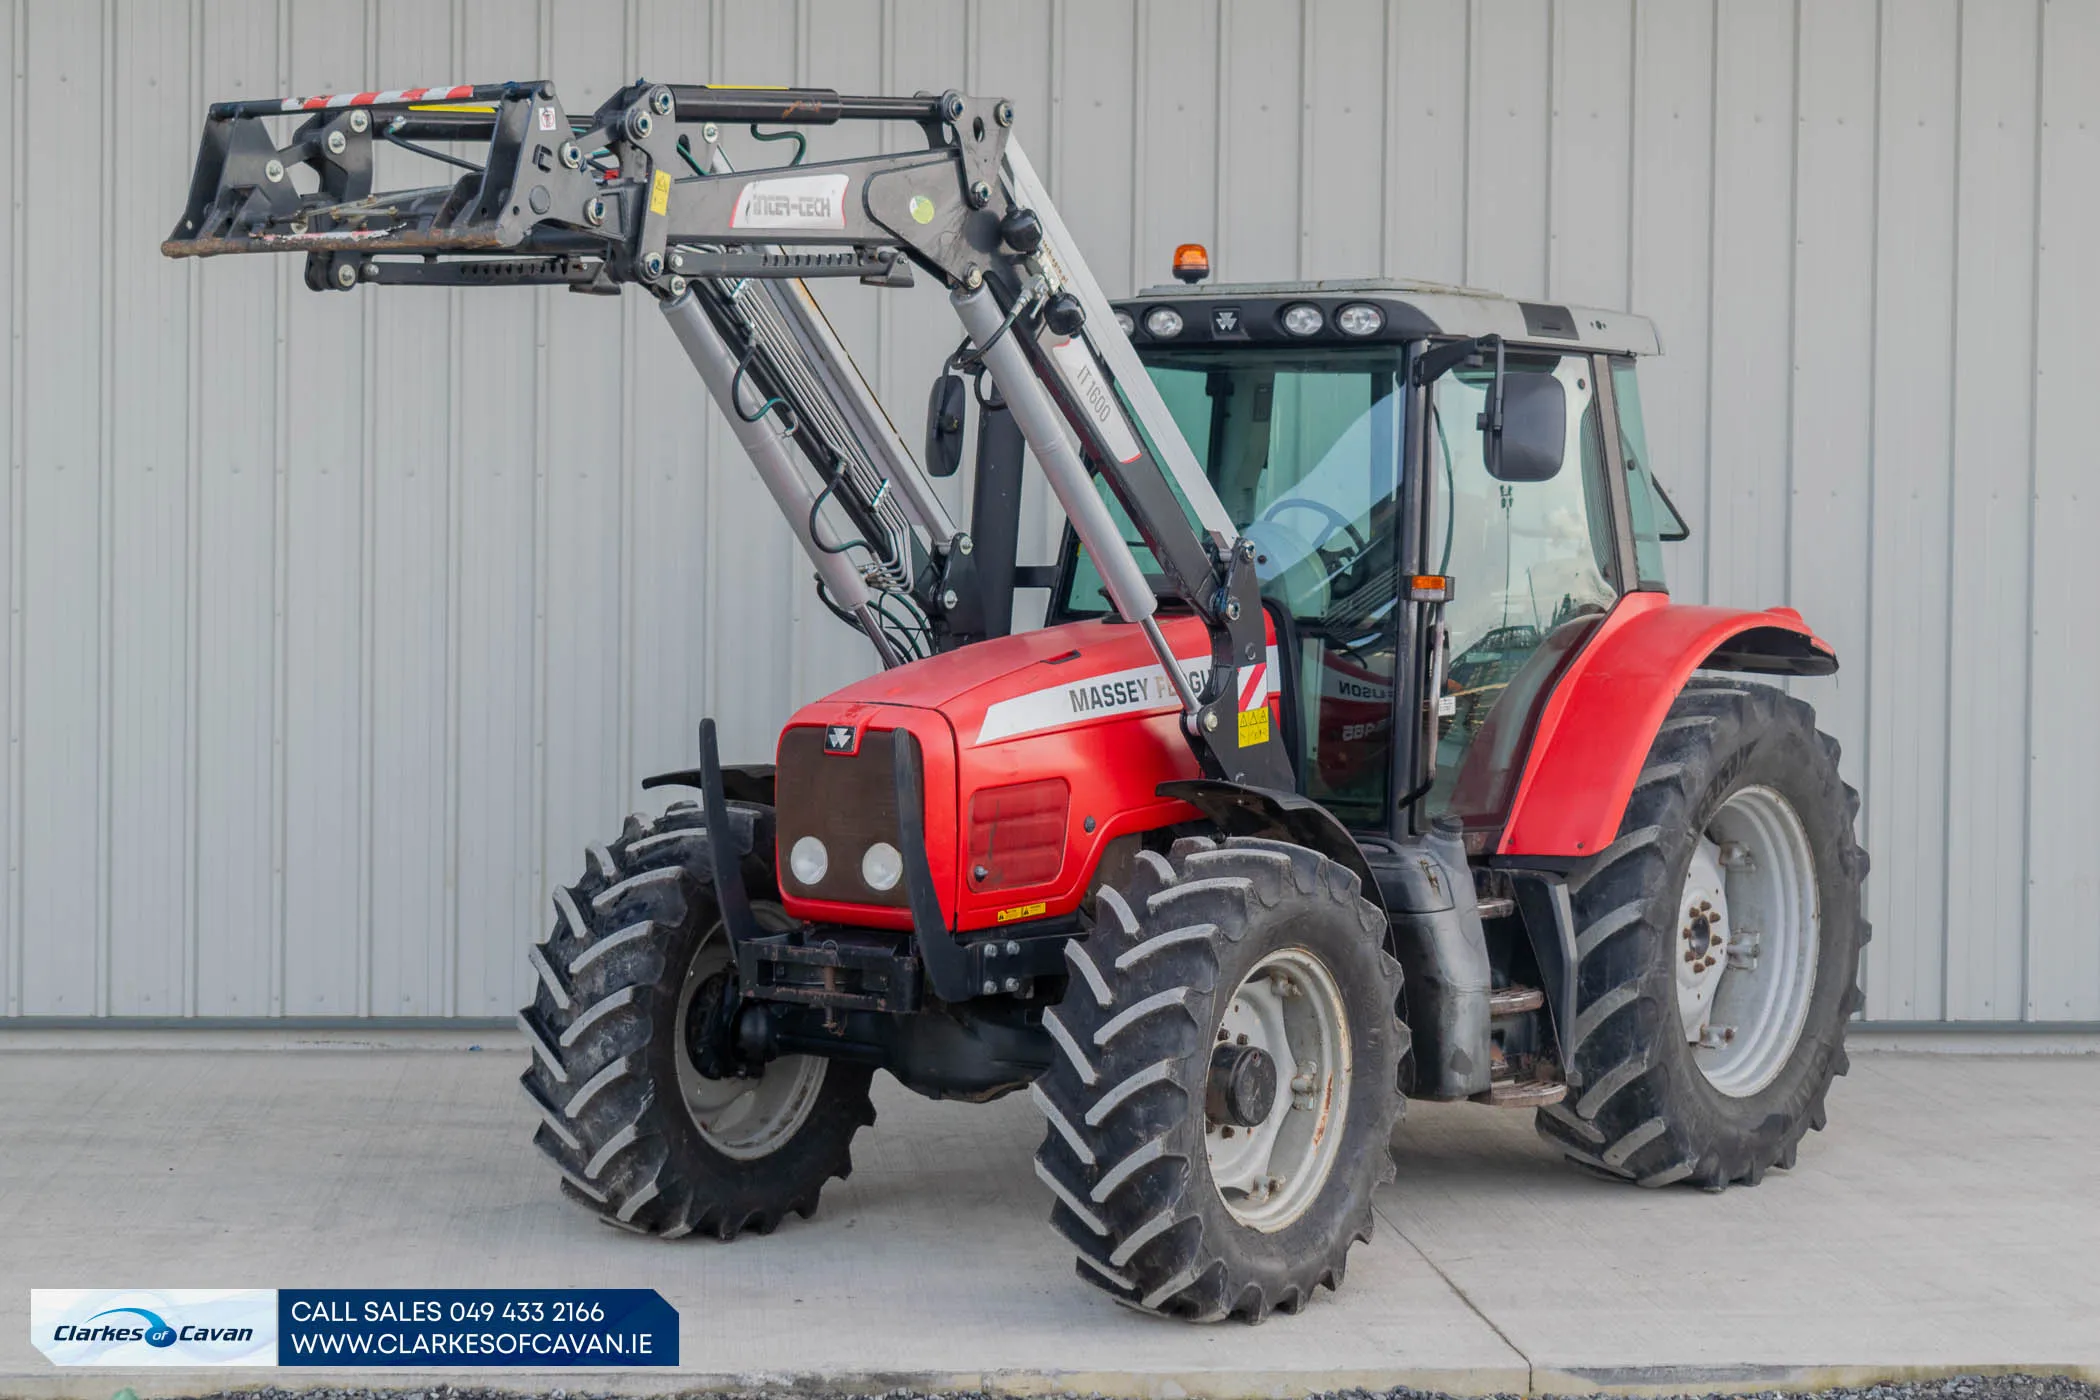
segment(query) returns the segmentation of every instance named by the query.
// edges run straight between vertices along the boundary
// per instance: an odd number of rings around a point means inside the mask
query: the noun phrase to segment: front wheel
[[[1577,935],[1576,1016],[1565,1034],[1572,1099],[1540,1110],[1542,1136],[1578,1164],[1654,1187],[1684,1180],[1711,1189],[1758,1182],[1770,1167],[1792,1167],[1804,1133],[1824,1127],[1828,1086],[1849,1067],[1843,1041],[1848,1019],[1860,1003],[1856,971],[1868,928],[1861,911],[1861,885],[1869,862],[1853,837],[1858,795],[1839,776],[1837,743],[1817,730],[1811,707],[1766,685],[1699,679],[1687,686],[1659,730],[1614,842],[1569,877]]]
[[[1058,1056],[1031,1091],[1049,1126],[1036,1158],[1038,1174],[1055,1195],[1051,1222],[1076,1249],[1079,1275],[1133,1308],[1196,1320],[1263,1319],[1273,1308],[1296,1312],[1319,1286],[1338,1287],[1350,1246],[1372,1234],[1372,1191],[1394,1174],[1387,1145],[1401,1105],[1395,1085],[1408,1034],[1395,1015],[1402,973],[1383,949],[1385,923],[1348,870],[1301,846],[1243,837],[1218,844],[1201,838],[1180,841],[1169,856],[1144,851],[1127,889],[1102,889],[1094,929],[1066,945],[1072,975],[1064,999],[1044,1017]]]
[[[692,803],[680,803],[655,822],[633,817],[619,841],[589,848],[586,878],[556,893],[557,918],[551,934],[529,952],[540,985],[519,1018],[534,1057],[521,1083],[542,1118],[533,1140],[561,1168],[563,1190],[613,1225],[670,1238],[698,1232],[730,1239],[742,1231],[770,1232],[789,1211],[808,1217],[827,1181],[851,1173],[850,1140],[873,1119],[868,1066],[805,1056],[784,1056],[754,1071],[710,1051],[723,1040],[716,1020],[737,1005],[733,961],[714,893],[715,879],[703,816]],[[769,809],[731,809],[743,866],[729,877],[743,880],[761,924],[785,920],[767,861],[772,845]]]

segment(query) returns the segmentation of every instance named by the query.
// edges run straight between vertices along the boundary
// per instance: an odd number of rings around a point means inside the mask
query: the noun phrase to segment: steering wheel
[[[1267,523],[1283,512],[1294,509],[1310,511],[1321,516],[1328,526],[1313,544],[1314,552],[1319,555],[1331,575],[1343,572],[1370,549],[1368,543],[1350,520],[1339,511],[1323,502],[1309,497],[1287,497],[1274,503],[1259,519]],[[1338,531],[1346,534],[1355,548],[1355,553],[1348,555],[1326,549],[1325,545]]]

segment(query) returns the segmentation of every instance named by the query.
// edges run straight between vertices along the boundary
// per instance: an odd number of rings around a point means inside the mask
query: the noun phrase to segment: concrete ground
[[[526,1143],[533,1116],[513,1083],[525,1056],[510,1033],[308,1038],[279,1032],[0,1032],[0,1396],[173,1395],[250,1383],[342,1384],[328,1373],[88,1372],[51,1369],[28,1342],[29,1287],[652,1286],[681,1311],[683,1368],[676,1373],[445,1373],[476,1384],[637,1392],[777,1384],[827,1389],[940,1388],[1179,1395],[1291,1395],[1350,1387],[1522,1392],[1810,1387],[1884,1376],[2020,1369],[2100,1377],[2100,1055],[1975,1056],[1862,1052],[1832,1100],[1832,1129],[1806,1142],[1797,1168],[1751,1190],[1646,1192],[1585,1177],[1557,1163],[1533,1135],[1528,1114],[1470,1106],[1413,1106],[1395,1141],[1401,1174],[1379,1199],[1379,1234],[1353,1255],[1345,1289],[1261,1326],[1195,1327],[1132,1315],[1075,1280],[1029,1161],[1042,1127],[1025,1097],[986,1106],[926,1103],[884,1081],[850,1181],[830,1186],[816,1219],[732,1243],[645,1240],[606,1229],[557,1196],[551,1170]],[[394,1373],[367,1379],[411,1388],[433,1377]]]

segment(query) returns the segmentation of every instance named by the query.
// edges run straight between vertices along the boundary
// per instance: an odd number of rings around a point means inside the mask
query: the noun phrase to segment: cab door
[[[1486,405],[1492,370],[1462,366],[1442,376],[1432,388],[1424,458],[1428,502],[1424,570],[1452,578],[1452,596],[1442,609],[1447,658],[1436,706],[1435,780],[1422,806],[1426,816],[1450,812],[1462,818],[1476,847],[1501,825],[1537,713],[1564,665],[1631,584],[1627,559],[1624,491],[1616,489],[1605,425],[1610,407],[1609,386],[1599,384],[1599,361],[1589,354],[1509,352],[1506,373],[1555,376],[1566,398],[1566,435],[1560,467],[1548,480],[1498,481],[1487,472],[1477,422]]]

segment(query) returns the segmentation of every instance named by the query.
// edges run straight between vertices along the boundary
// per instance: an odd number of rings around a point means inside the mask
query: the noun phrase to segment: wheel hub
[[[684,1049],[692,1066],[702,1077],[710,1079],[749,1078],[762,1073],[762,1065],[747,1062],[738,1049],[734,1036],[741,1000],[734,964],[727,964],[702,981],[686,1010]]]
[[[733,1006],[726,1005],[734,995],[734,973],[725,926],[718,922],[702,938],[681,987],[676,1062],[679,1091],[693,1124],[710,1147],[735,1160],[756,1160],[779,1149],[800,1130],[817,1103],[828,1062],[814,1056],[784,1056],[759,1067],[742,1064],[731,1048],[730,1033],[737,1020]],[[788,920],[778,905],[753,902],[753,912],[762,928],[772,932]]]
[[[1334,1166],[1353,1077],[1349,1028],[1339,988],[1324,964],[1306,948],[1289,948],[1271,954],[1256,965],[1225,1004],[1216,1029],[1206,1099],[1206,1156],[1212,1180],[1229,1212],[1242,1223],[1267,1233],[1281,1230],[1300,1217],[1318,1196]]]
[[[1680,900],[1673,960],[1678,1007],[1685,1037],[1705,1078],[1725,1095],[1745,1098],[1767,1087],[1783,1069],[1799,1039],[1813,995],[1820,948],[1820,913],[1814,854],[1798,814],[1784,796],[1770,787],[1750,786],[1731,794],[1702,833],[1692,854]]]
[[[1220,1044],[1214,1049],[1207,1087],[1206,1110],[1209,1121],[1245,1128],[1258,1126],[1266,1121],[1274,1107],[1278,1083],[1275,1061],[1266,1051],[1254,1045]]]
[[[1689,1039],[1695,1043],[1710,1021],[1712,1006],[1727,967],[1725,956],[1730,937],[1726,886],[1715,842],[1702,835],[1695,850],[1687,875],[1678,918],[1679,940],[1675,961],[1678,1008]]]

